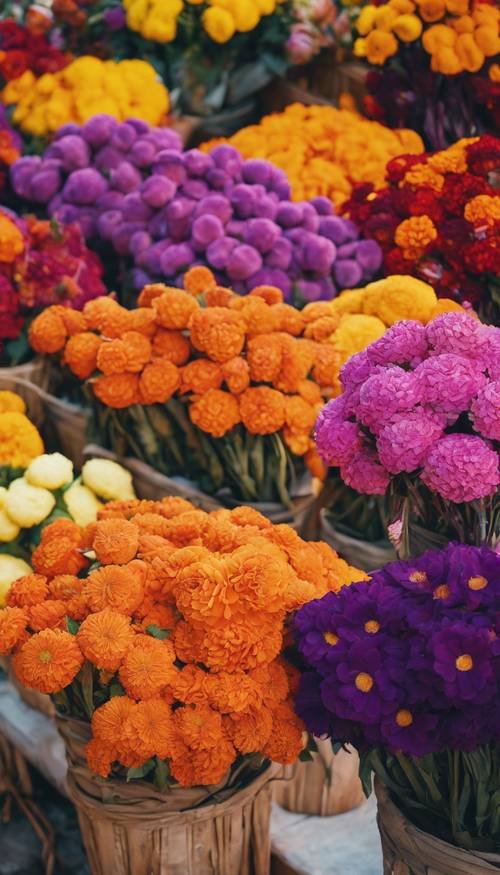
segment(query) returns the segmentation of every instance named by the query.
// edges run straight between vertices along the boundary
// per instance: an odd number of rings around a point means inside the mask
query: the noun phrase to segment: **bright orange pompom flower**
[[[152,343],[152,350],[155,357],[163,358],[178,366],[182,366],[188,361],[190,353],[190,346],[188,340],[181,331],[159,329],[154,336]]]
[[[235,395],[240,394],[248,388],[250,384],[250,379],[249,366],[246,360],[242,356],[237,356],[223,363],[221,367],[223,378],[230,392]]]
[[[169,641],[161,641],[147,635],[136,636],[133,646],[124,657],[119,674],[120,680],[125,690],[130,697],[138,700],[156,698],[174,678],[176,671],[174,667],[175,654],[173,646]]]
[[[18,607],[7,607],[0,610],[0,656],[7,656],[15,646],[23,639],[28,622],[28,614],[26,610]]]
[[[32,555],[32,566],[36,572],[50,576],[50,577],[64,573],[77,574],[89,563],[80,551],[82,540],[81,530],[72,520],[60,519],[43,529],[40,544]]]
[[[93,391],[97,399],[101,401],[104,405],[117,409],[125,408],[137,403],[139,399],[139,380],[136,374],[122,373],[99,377],[93,381],[92,386]]]
[[[152,299],[151,304],[156,313],[156,320],[158,325],[164,328],[171,329],[186,329],[188,326],[193,315],[197,313],[199,309],[199,305],[196,299],[189,293],[179,289],[173,288],[166,288],[161,295]]]
[[[175,749],[176,736],[171,707],[162,698],[154,698],[138,702],[125,721],[123,728],[124,739],[130,748],[144,761],[155,755],[162,759],[172,756]]]
[[[97,357],[101,342],[100,338],[92,332],[85,331],[69,338],[65,348],[63,361],[78,378],[84,380],[91,376],[97,367]]]
[[[271,734],[263,750],[264,755],[269,757],[275,761],[284,765],[295,762],[304,746],[303,736],[304,726],[301,720],[295,714],[290,703],[284,702],[277,705],[273,710],[272,715],[273,725]]]
[[[127,520],[111,519],[97,522],[93,543],[93,547],[98,561],[105,565],[125,565],[137,555],[139,534],[137,526]]]
[[[176,365],[167,359],[158,359],[146,365],[140,376],[139,385],[139,390],[142,403],[146,404],[165,403],[170,399],[179,386],[180,382],[180,375]]]
[[[41,353],[50,354],[58,352],[64,348],[68,334],[63,320],[59,312],[59,307],[53,306],[46,309],[36,316],[29,328],[29,340],[30,344],[35,351]]]
[[[39,631],[50,628],[61,628],[67,611],[65,603],[62,600],[49,599],[30,608],[29,615],[30,619],[29,624],[34,631]]]
[[[285,409],[284,396],[277,390],[263,386],[248,388],[240,397],[240,413],[242,422],[251,434],[270,434],[279,430],[285,424]]]
[[[75,637],[64,631],[47,629],[37,633],[27,640],[13,658],[13,665],[16,676],[23,685],[43,693],[53,693],[61,691],[72,682],[83,664],[84,658]]]
[[[134,635],[130,625],[130,620],[123,615],[110,609],[106,609],[99,612],[88,615],[81,625],[77,633],[77,641],[86,659],[101,669],[116,671],[119,667],[125,655],[132,643]]]
[[[111,564],[107,564],[93,571],[88,577],[85,583],[84,594],[91,611],[96,612],[109,608],[130,616],[137,608],[143,597],[143,577],[139,568],[135,569],[129,566]]]
[[[191,392],[202,395],[211,389],[219,389],[222,383],[223,377],[222,367],[217,363],[201,358],[191,362],[184,367],[181,372],[181,392]]]
[[[97,368],[106,376],[121,374],[127,370],[127,353],[125,343],[120,339],[114,339],[101,342],[97,355]]]
[[[95,739],[104,745],[112,749],[116,744],[123,730],[123,725],[135,706],[135,702],[126,696],[114,696],[107,702],[95,710],[92,719],[92,731]]]
[[[113,748],[102,743],[99,739],[93,738],[86,746],[85,750],[88,767],[93,773],[103,778],[109,777],[114,759],[115,758]]]
[[[186,291],[195,296],[203,293],[217,285],[213,274],[207,267],[201,266],[196,266],[189,269],[184,275],[183,284]]]
[[[47,598],[48,594],[47,578],[43,575],[39,574],[31,574],[18,579],[13,583],[8,591],[6,600],[9,607],[29,607],[41,603]]]
[[[273,728],[273,721],[272,712],[265,706],[258,708],[251,706],[245,711],[224,718],[224,727],[229,737],[239,752],[245,754],[261,751],[269,739]]]
[[[240,416],[237,402],[233,395],[222,390],[216,389],[210,389],[203,395],[196,398],[189,407],[189,416],[194,425],[215,437],[221,437],[233,428],[240,420]]]
[[[190,335],[192,345],[197,349],[207,354],[210,359],[219,362],[224,362],[240,354],[244,346],[246,329],[245,322],[240,314],[222,307],[213,307],[198,310],[193,316],[190,322]]]
[[[128,372],[135,373],[141,372],[146,364],[150,361],[152,353],[152,348],[150,340],[142,333],[135,331],[125,331],[122,336],[122,341],[125,347],[125,351],[126,361],[124,370]]]

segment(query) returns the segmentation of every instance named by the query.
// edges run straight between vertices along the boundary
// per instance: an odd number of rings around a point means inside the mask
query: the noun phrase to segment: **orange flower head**
[[[6,602],[9,607],[27,608],[41,603],[47,598],[48,594],[47,578],[40,574],[30,574],[14,581],[7,593]]]
[[[170,400],[175,391],[179,388],[180,382],[180,373],[175,364],[166,359],[158,359],[146,365],[139,379],[139,389],[141,400],[143,404],[165,403]]]
[[[312,373],[314,379],[320,387],[331,387],[335,389],[340,389],[339,377],[341,364],[341,355],[335,347],[325,344],[317,347],[315,360]]]
[[[164,699],[158,697],[138,702],[125,721],[122,731],[124,742],[144,761],[155,755],[163,759],[171,757],[176,751],[176,736],[171,708]]]
[[[466,204],[464,210],[464,217],[467,221],[472,223],[477,226],[485,226],[489,225],[493,226],[500,222],[500,196],[482,195],[477,195]]]
[[[308,469],[312,476],[322,481],[326,479],[328,470],[316,449],[315,445],[313,444],[304,455],[304,461]]]
[[[174,666],[175,654],[173,646],[169,641],[161,641],[147,635],[138,635],[135,640],[133,645],[126,654],[120,667],[119,674],[120,680],[127,694],[134,699],[150,699],[158,697],[166,686],[170,684],[176,673]]]
[[[302,312],[298,310],[294,307],[288,304],[282,303],[273,304],[273,310],[277,318],[276,331],[283,332],[295,336],[300,336],[304,330],[305,326],[305,320]]]
[[[289,683],[287,673],[284,667],[277,659],[267,665],[261,666],[250,672],[250,676],[255,682],[260,684],[262,688],[262,694],[266,703],[275,703],[287,700],[289,692]]]
[[[66,605],[62,600],[48,599],[41,603],[33,606],[29,609],[29,624],[31,629],[38,632],[47,629],[63,628],[63,623],[66,613]]]
[[[145,533],[153,535],[157,535],[162,538],[167,538],[169,530],[169,523],[167,519],[158,513],[148,512],[135,515],[130,521],[140,529],[141,535]]]
[[[307,324],[304,334],[305,337],[319,342],[328,340],[338,327],[341,318],[335,314],[330,314]]]
[[[77,641],[85,657],[98,668],[113,671],[118,669],[125,655],[132,643],[134,635],[130,625],[130,620],[122,614],[110,609],[106,609],[95,614],[91,614],[84,619],[77,633]]]
[[[123,333],[122,337],[122,341],[125,347],[126,358],[125,371],[135,373],[141,372],[146,364],[150,361],[152,353],[151,341],[143,334],[137,331],[130,330]]]
[[[43,529],[40,543],[32,555],[32,566],[37,573],[46,575],[50,577],[67,573],[76,575],[89,564],[80,551],[82,544],[82,536],[80,528],[73,521],[66,519],[59,519]]]
[[[214,675],[208,675],[208,693],[210,704],[216,710],[224,714],[238,713],[246,710],[251,707],[259,708],[262,704],[262,690],[258,683],[242,671],[233,673],[221,672]]]
[[[192,317],[190,324],[190,334],[192,346],[205,353],[213,360],[219,362],[224,362],[240,354],[244,345],[246,328],[244,319],[239,313],[220,307],[213,307],[198,310]]]
[[[223,378],[230,392],[235,395],[239,395],[249,387],[250,383],[250,379],[249,366],[247,362],[244,358],[237,356],[223,363],[221,367]]]
[[[258,528],[259,529],[271,529],[272,527],[270,520],[254,508],[245,505],[232,509],[229,513],[230,520],[236,525],[245,527],[249,526]]]
[[[216,785],[223,781],[236,756],[235,748],[227,738],[223,737],[217,747],[206,750],[193,751],[185,750],[182,756],[174,757],[170,764],[172,775],[180,785],[189,787],[202,785],[207,786]]]
[[[223,377],[223,373],[220,365],[214,362],[201,358],[191,362],[184,367],[181,372],[181,390],[183,393],[188,392],[192,392],[198,395],[202,395],[210,389],[219,389],[222,383]]]
[[[91,376],[97,367],[97,357],[101,342],[99,337],[91,332],[85,331],[69,338],[65,348],[63,361],[69,368],[79,379],[84,380]]]
[[[75,336],[87,330],[87,322],[82,312],[73,309],[69,307],[61,307],[60,314],[69,337]]]
[[[30,325],[28,336],[30,344],[34,351],[39,353],[50,354],[59,352],[64,348],[68,334],[63,320],[59,312],[59,308],[53,307],[49,307],[38,314]]]
[[[319,410],[324,404],[320,388],[317,383],[313,382],[310,378],[302,381],[298,385],[298,393],[302,399],[303,399],[309,404],[315,406]]]
[[[289,429],[295,434],[300,434],[304,433],[308,435],[312,432],[316,418],[317,413],[315,407],[310,404],[299,395],[287,396],[285,400],[286,423]]]
[[[194,425],[216,438],[221,437],[239,423],[240,417],[237,401],[232,394],[219,389],[210,389],[203,395],[195,398],[189,408],[189,416]]]
[[[99,741],[102,745],[112,749],[120,737],[125,722],[135,708],[135,702],[127,696],[114,696],[107,702],[96,709],[93,714],[91,723],[93,735],[96,741]]]
[[[124,341],[120,339],[115,339],[101,342],[97,354],[97,367],[103,374],[107,376],[121,373],[126,371],[127,361],[127,351]]]
[[[228,307],[231,300],[235,297],[235,293],[230,289],[220,286],[216,286],[206,291],[204,296],[206,305],[209,307]]]
[[[184,274],[183,283],[185,291],[195,296],[205,293],[206,291],[216,287],[216,282],[213,273],[207,267],[201,266],[196,266],[191,268]]]
[[[198,301],[189,293],[179,289],[173,288],[168,288],[158,297],[153,298],[151,304],[156,313],[156,321],[158,326],[168,329],[176,329],[184,330],[189,326],[191,318],[195,316],[200,309]]]
[[[152,346],[153,355],[166,360],[177,366],[185,365],[189,359],[190,353],[190,345],[188,340],[180,330],[173,330],[159,329],[153,337]]]
[[[187,705],[199,704],[204,705],[208,705],[208,692],[210,679],[210,675],[195,665],[185,665],[182,670],[177,672],[171,683],[171,689],[176,700]]]
[[[395,232],[394,238],[396,245],[402,249],[404,257],[411,260],[418,258],[424,254],[429,246],[437,237],[437,230],[431,219],[426,215],[413,216],[405,220],[398,225]]]
[[[109,608],[130,616],[137,608],[143,598],[143,577],[138,569],[133,569],[130,565],[107,564],[90,573],[85,583],[84,594],[92,613]]]
[[[96,398],[106,406],[117,409],[122,409],[138,403],[139,397],[139,381],[137,375],[126,373],[121,373],[98,377],[92,384],[93,391]]]
[[[257,707],[250,706],[246,711],[223,718],[224,727],[233,744],[240,753],[247,754],[261,751],[270,737],[273,727],[273,718],[271,710],[265,706]]]
[[[285,409],[284,396],[279,392],[266,386],[250,387],[241,394],[239,407],[241,419],[247,430],[252,434],[271,434],[279,430],[285,424]]]
[[[142,629],[147,630],[149,626],[154,625],[163,630],[171,630],[175,627],[176,619],[173,608],[167,605],[157,604],[148,607],[145,613],[140,613]]]
[[[16,258],[23,252],[25,247],[23,235],[15,223],[3,210],[0,214],[0,263],[4,263],[8,264],[14,262]]]
[[[250,293],[250,296],[256,296],[261,298],[269,305],[279,304],[283,303],[283,292],[277,287],[269,285],[261,285],[253,288]]]
[[[175,710],[173,718],[176,730],[186,745],[195,751],[200,750],[209,750],[216,747],[222,740],[222,716],[207,705],[189,705],[182,706]]]
[[[125,331],[128,330],[130,322],[130,315],[128,310],[120,305],[114,298],[108,296],[104,296],[88,302],[84,305],[83,313],[89,327],[99,331],[103,337],[110,339],[120,338]]]
[[[131,499],[129,500],[117,500],[107,502],[98,512],[98,520],[108,519],[112,518],[128,520],[137,514],[152,512],[156,510],[156,502],[151,500]]]
[[[50,593],[53,598],[58,600],[67,601],[81,593],[85,585],[85,581],[80,579],[75,575],[65,574],[61,574],[56,576],[49,582],[48,586]]]
[[[190,624],[182,620],[175,627],[173,635],[173,643],[177,658],[186,663],[204,663],[206,654],[204,646],[204,633],[202,629],[196,629]]]
[[[251,618],[248,614],[244,620],[224,625],[215,626],[207,630],[203,638],[204,657],[202,662],[216,672],[223,670],[229,671],[250,670],[260,664],[272,661],[280,653],[282,646],[282,620],[278,620],[274,614],[262,614]]]
[[[278,334],[269,334],[267,335],[260,335],[249,340],[247,347],[247,355],[251,379],[258,382],[274,382],[278,377],[281,368],[282,352],[282,335]]]
[[[283,392],[294,393],[298,391],[298,386],[307,377],[315,362],[317,345],[312,341],[305,339],[296,339],[283,334],[282,339],[282,351],[281,368],[277,378],[274,382],[275,387]]]
[[[128,330],[136,332],[150,338],[155,334],[156,328],[156,314],[153,308],[149,307],[138,307],[133,310],[129,311],[128,320]]]
[[[88,767],[93,773],[103,778],[109,777],[114,757],[114,752],[112,747],[104,744],[96,739],[92,739],[86,746],[85,750]]]
[[[253,336],[270,333],[277,330],[279,318],[274,309],[261,298],[248,295],[243,297],[237,296],[230,301],[230,308],[240,313],[245,323],[246,329],[248,336]]]
[[[156,284],[150,284],[145,286],[140,293],[137,300],[138,306],[141,308],[151,308],[154,300],[159,297],[169,289],[165,284],[158,283]]]
[[[99,521],[96,526],[93,547],[98,561],[105,565],[115,564],[124,566],[136,556],[139,542],[139,531],[137,526],[126,520],[111,519]]]
[[[19,607],[14,607],[8,606],[0,610],[0,656],[6,656],[23,640],[28,622],[28,614],[26,610]]]
[[[176,583],[175,594],[177,607],[188,621],[196,625],[215,625],[224,620],[230,620],[239,609],[237,603],[237,595],[227,575],[224,562],[209,555],[206,559],[193,562],[179,571]]]
[[[82,666],[84,659],[75,637],[63,630],[46,629],[35,634],[24,643],[13,658],[13,667],[17,678],[24,686],[37,690],[42,693],[48,694],[61,691],[72,682]]]

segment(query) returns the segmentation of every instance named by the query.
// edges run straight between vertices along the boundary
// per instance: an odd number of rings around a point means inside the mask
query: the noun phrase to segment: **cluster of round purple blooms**
[[[317,449],[327,465],[340,467],[340,475],[347,484],[362,493],[385,494],[393,476],[401,474],[416,476],[429,490],[454,503],[468,502],[494,494],[500,485],[500,329],[482,324],[467,312],[451,312],[440,315],[425,326],[416,321],[401,321],[393,325],[384,336],[346,363],[341,372],[342,394],[327,404],[321,412],[316,425]]]
[[[419,757],[449,748],[471,751],[500,737],[500,630],[498,608],[500,597],[500,556],[489,548],[450,543],[444,550],[432,550],[411,561],[394,562],[374,573],[371,580],[352,584],[303,606],[296,615],[295,626],[298,647],[306,663],[296,700],[296,711],[315,736],[329,735],[335,742],[352,743],[363,753],[374,746]]]
[[[152,128],[136,118],[120,123],[106,115],[96,115],[82,126],[64,125],[42,157],[34,156],[20,158],[11,168],[11,180],[17,195],[32,203],[46,204],[49,215],[65,222],[79,221],[88,241],[101,239],[110,243],[116,252],[133,263],[132,279],[136,289],[159,280],[180,285],[186,268],[199,264],[210,266],[220,284],[228,285],[241,294],[266,283],[281,288],[287,300],[296,295],[308,301],[332,298],[338,289],[351,288],[371,280],[382,263],[381,249],[374,240],[362,240],[355,223],[334,215],[331,201],[321,196],[307,202],[292,202],[286,173],[265,160],[246,160],[230,145],[218,145],[208,153],[193,148],[183,152],[178,134],[166,128]]]

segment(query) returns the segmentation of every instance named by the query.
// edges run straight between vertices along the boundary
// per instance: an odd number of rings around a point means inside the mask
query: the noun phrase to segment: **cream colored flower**
[[[78,478],[64,494],[64,500],[68,511],[72,518],[78,525],[83,527],[97,520],[97,513],[102,506],[91,489],[81,483],[81,478]]]
[[[3,508],[0,508],[0,542],[8,543],[16,539],[20,532],[20,528],[10,517]]]
[[[56,504],[55,497],[46,489],[33,486],[23,478],[19,478],[11,483],[9,487],[5,510],[14,522],[22,527],[29,528],[42,522],[51,512]]]
[[[131,473],[114,461],[98,458],[87,460],[82,469],[82,482],[97,495],[105,500],[130,500],[136,498],[133,486]]]
[[[4,606],[7,592],[13,582],[19,578],[31,573],[32,569],[25,561],[19,558],[4,554],[0,554],[0,607]]]
[[[31,485],[51,490],[56,490],[71,482],[73,478],[73,463],[67,458],[60,453],[56,453],[40,455],[31,462],[25,473],[25,478]]]

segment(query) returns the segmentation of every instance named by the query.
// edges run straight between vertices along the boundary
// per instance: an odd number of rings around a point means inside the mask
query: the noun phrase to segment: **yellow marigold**
[[[100,520],[96,525],[93,546],[97,560],[104,565],[109,565],[113,564],[124,565],[131,561],[137,554],[139,533],[138,527],[128,520],[110,520]]]
[[[162,327],[168,329],[187,329],[192,316],[200,309],[198,301],[189,293],[179,289],[165,287],[165,289],[159,296],[152,298],[151,305],[155,311],[157,324]]]
[[[27,640],[13,658],[13,665],[14,671],[20,683],[29,688],[35,689],[45,694],[59,692],[69,685],[78,673],[85,660],[74,636],[62,630],[47,629],[37,633]]]
[[[190,324],[190,334],[192,346],[205,353],[214,361],[223,362],[239,354],[243,348],[245,339],[245,322],[241,315],[226,308],[213,307],[200,310],[193,315]]]
[[[282,393],[268,387],[261,386],[248,388],[240,395],[239,402],[240,416],[244,425],[251,434],[270,434],[278,431],[285,424],[285,400]]]
[[[181,392],[192,392],[196,394],[203,394],[211,389],[219,389],[223,380],[223,375],[221,367],[218,363],[201,358],[193,361],[186,365],[181,371]]]
[[[222,436],[240,422],[240,416],[237,400],[229,393],[219,389],[210,389],[203,395],[195,398],[189,408],[189,416],[194,425],[216,438]]]
[[[430,285],[414,277],[403,275],[393,275],[368,285],[365,289],[364,309],[367,314],[375,315],[384,322],[386,326],[390,326],[401,319],[420,321],[426,323],[430,320],[437,303],[436,294]]]
[[[10,412],[0,413],[0,465],[6,465],[17,468],[26,468],[32,460],[44,452],[44,447],[42,439],[37,429],[23,413],[14,411]]]
[[[419,12],[422,18],[425,22],[430,23],[438,21],[444,17],[446,9],[444,0],[419,0],[418,4],[419,8]]]
[[[158,359],[148,364],[147,364],[139,378],[139,393],[142,404],[166,403],[180,386],[180,373],[175,364],[167,359]]]
[[[398,43],[393,34],[378,29],[370,32],[366,38],[365,46],[366,56],[368,61],[373,64],[380,65],[384,64],[386,60],[396,54],[398,50]]]
[[[11,412],[26,413],[26,405],[22,397],[12,391],[6,390],[0,390],[0,413]]]
[[[22,232],[18,229],[17,225],[4,213],[0,211],[0,262],[7,263],[12,263],[24,250],[24,240]]]
[[[440,174],[447,173],[465,173],[467,170],[467,153],[464,145],[460,142],[447,149],[435,153],[428,158],[426,164]]]
[[[450,312],[470,312],[465,310],[459,303],[450,299],[444,298],[438,299],[435,307],[432,313],[431,318],[432,319],[443,313]],[[474,312],[473,310],[470,317],[473,318],[472,313]]]
[[[470,200],[465,206],[464,211],[464,218],[475,225],[483,223],[494,226],[500,220],[500,196],[496,195],[492,196],[488,195],[478,195]]]
[[[110,609],[105,610],[89,615],[84,619],[76,635],[77,642],[84,656],[98,668],[114,672],[118,669],[134,638],[134,634],[130,625],[130,619],[119,613]]]
[[[19,607],[12,607],[11,606],[0,609],[0,656],[6,656],[23,640],[28,622],[28,615],[27,611]]]
[[[423,255],[431,242],[437,238],[438,231],[431,219],[425,215],[413,216],[400,223],[396,229],[394,238],[396,245],[402,248],[404,257],[411,260],[418,258]]]
[[[430,164],[415,164],[405,175],[400,184],[400,187],[406,184],[414,185],[415,187],[426,186],[431,188],[436,191],[441,191],[444,185],[444,176],[436,171]]]
[[[138,635],[125,657],[121,665],[119,673],[120,680],[126,692],[130,697],[138,700],[156,698],[173,679],[176,672],[174,665],[175,654],[173,646],[169,641],[161,641],[146,635]]]
[[[188,339],[178,330],[169,330],[159,329],[153,338],[152,345],[153,356],[164,358],[178,366],[182,366],[188,361],[190,353],[190,347]]]
[[[250,706],[242,713],[234,713],[224,718],[223,722],[226,732],[238,751],[243,754],[247,754],[261,751],[270,737],[273,729],[273,718],[271,710],[266,706],[256,707]]]
[[[30,326],[28,334],[30,345],[36,352],[50,354],[58,352],[64,348],[68,334],[63,320],[59,312],[59,308],[54,306],[46,309],[36,316]]]
[[[392,26],[393,31],[401,41],[408,43],[417,40],[421,35],[423,27],[422,22],[418,16],[412,14],[406,13],[398,16],[395,20]]]
[[[223,378],[230,392],[236,395],[241,394],[250,384],[250,375],[248,362],[244,358],[237,356],[223,363],[221,367]]]
[[[97,357],[101,342],[100,338],[95,334],[91,332],[84,331],[69,338],[64,351],[63,363],[66,364],[73,373],[82,380],[86,379],[97,369]]]
[[[125,408],[137,403],[139,399],[139,380],[136,374],[122,373],[97,377],[92,383],[92,389],[97,399],[107,406],[117,409]]]
[[[333,337],[333,344],[340,356],[341,364],[345,363],[351,356],[365,349],[368,345],[381,337],[386,332],[386,326],[382,320],[375,315],[359,314],[345,314],[341,318],[339,327]]]
[[[209,268],[202,266],[196,266],[191,268],[184,274],[183,283],[184,290],[195,296],[204,293],[208,290],[216,287],[216,283],[215,278],[212,272]]]

